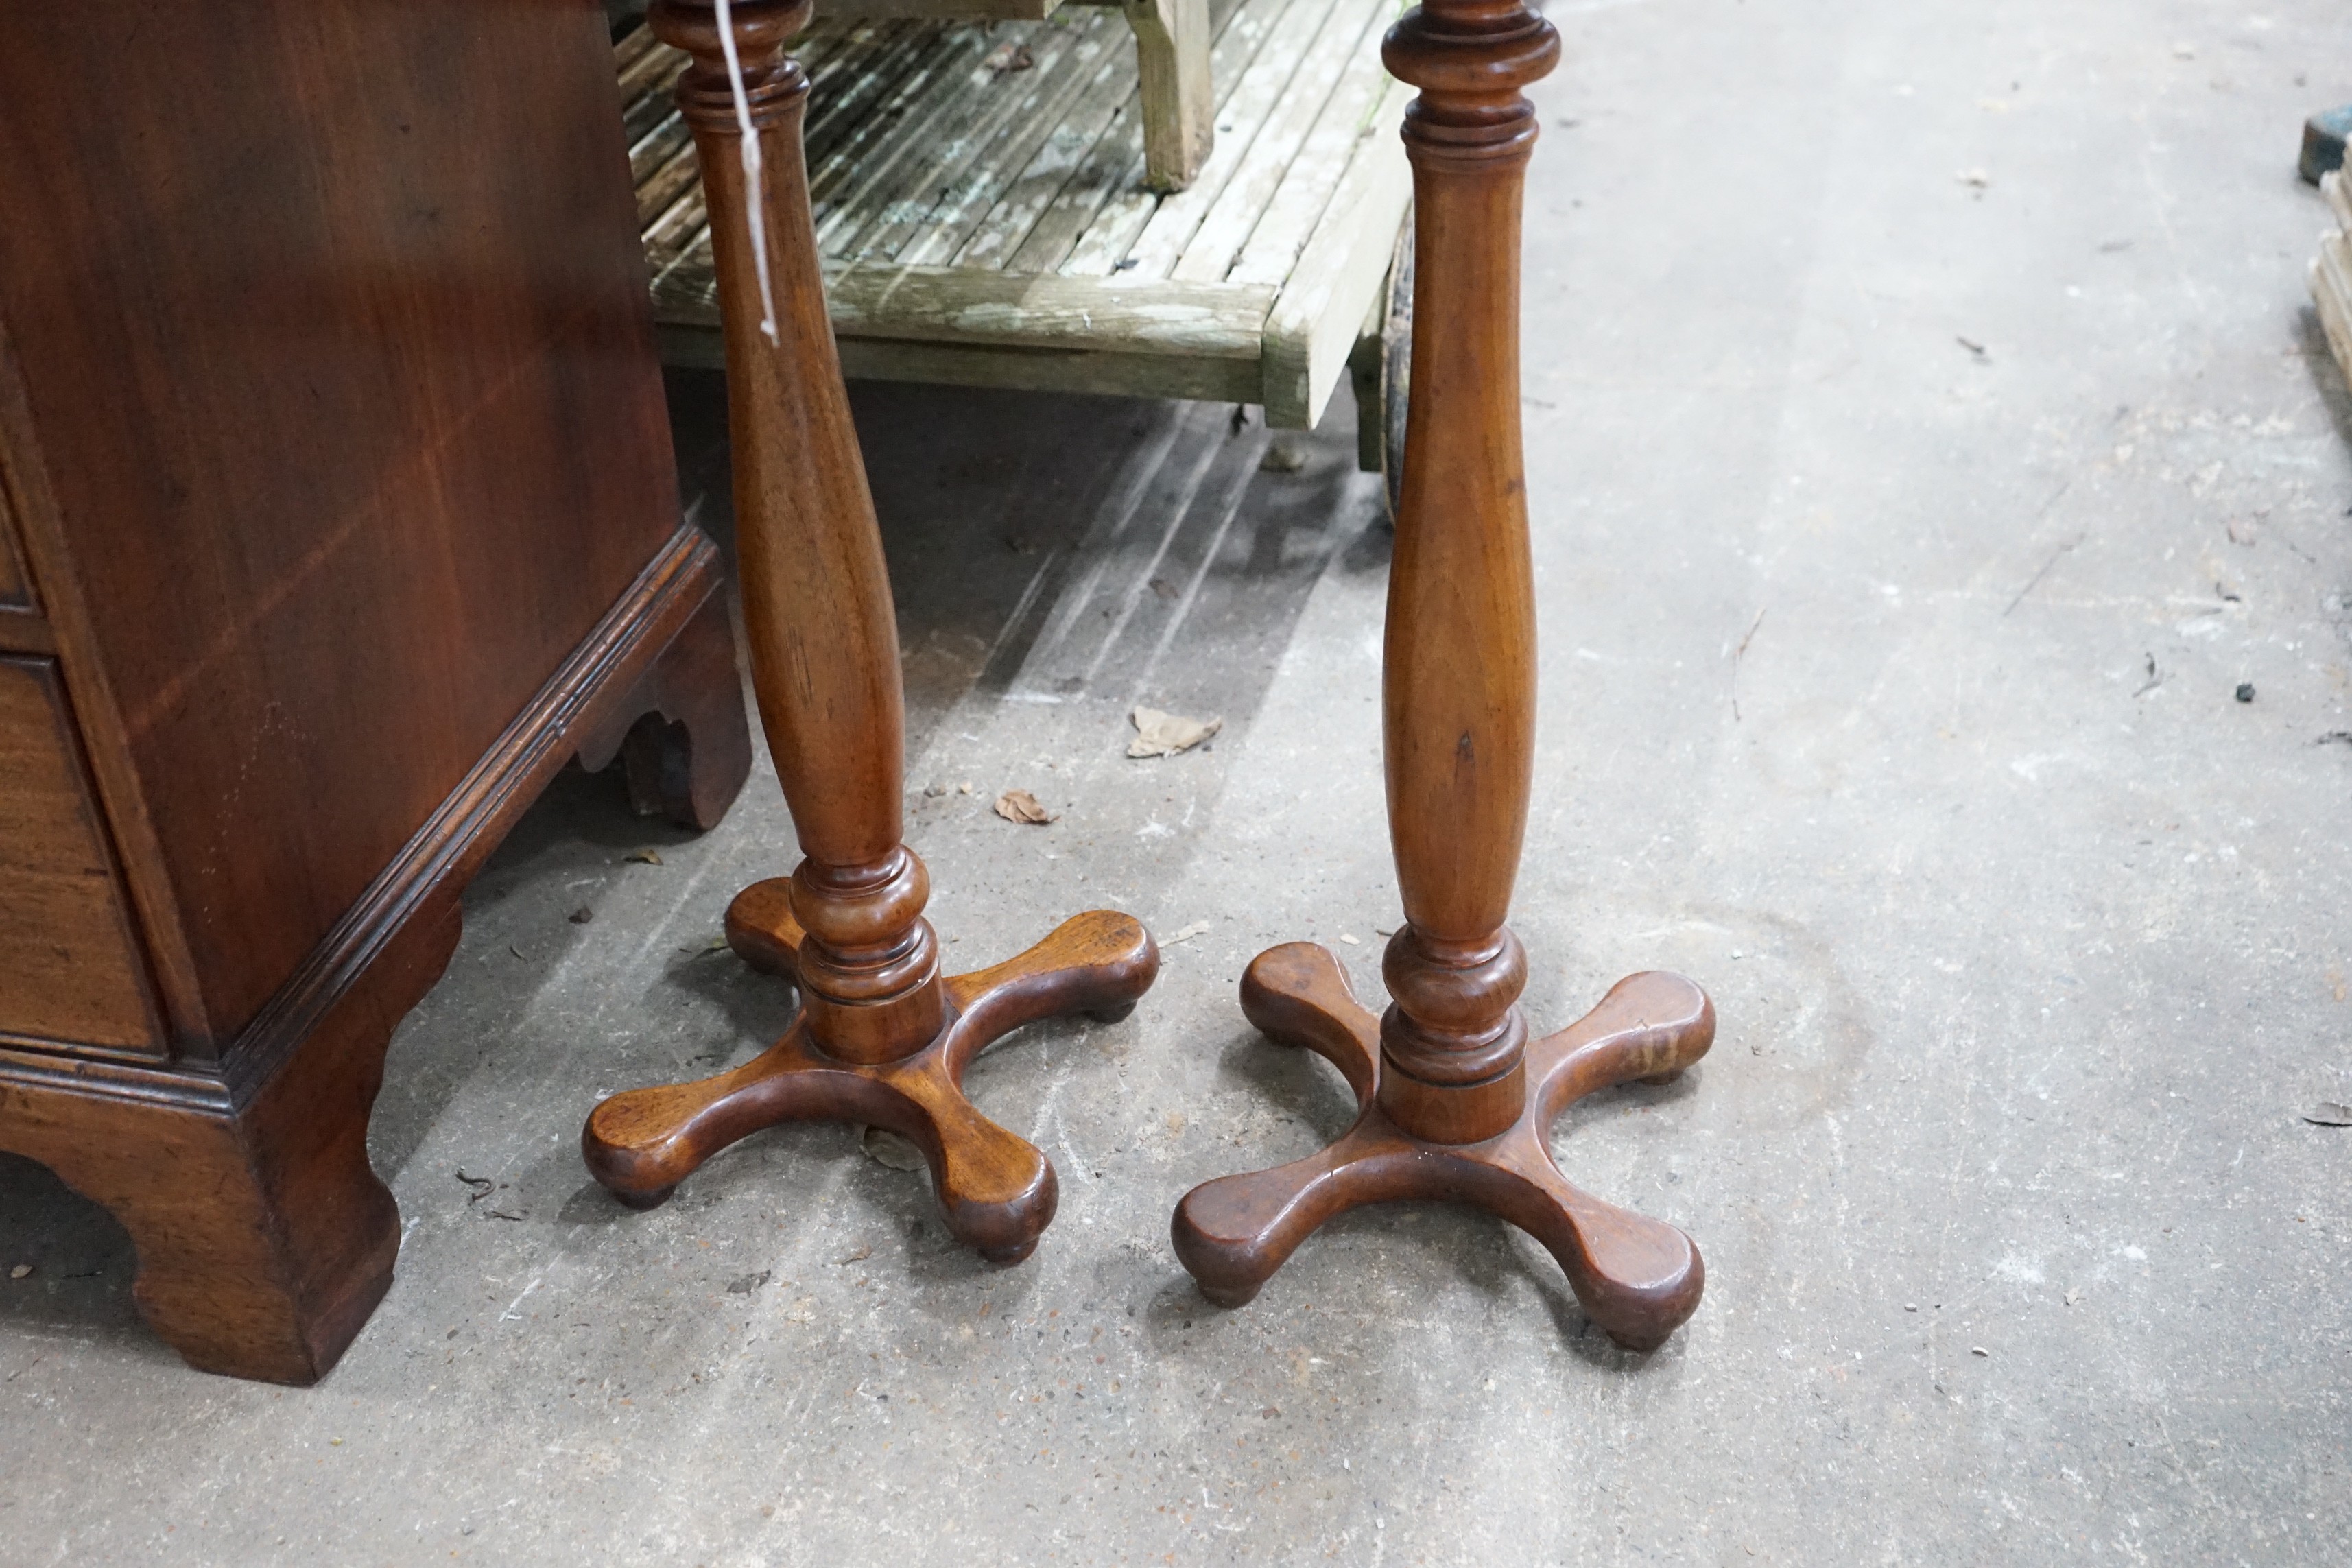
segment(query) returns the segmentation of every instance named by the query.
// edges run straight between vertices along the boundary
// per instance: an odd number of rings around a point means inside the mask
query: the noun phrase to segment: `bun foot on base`
[[[1071,918],[1038,944],[1006,963],[945,981],[947,1023],[929,1044],[898,1061],[855,1064],[826,1055],[811,1037],[804,1013],[767,1052],[725,1073],[693,1082],[625,1091],[597,1105],[583,1131],[583,1153],[590,1173],[625,1205],[651,1208],[710,1157],[751,1133],[789,1120],[839,1119],[883,1127],[906,1138],[922,1152],[949,1230],[992,1261],[1014,1265],[1029,1256],[1055,1213],[1058,1193],[1053,1167],[1034,1146],[977,1111],[960,1087],[967,1065],[987,1046],[1026,1023],[1064,1014],[1131,1005],[1157,976],[1157,948],[1140,923],[1121,913],[1093,911]],[[744,890],[728,915],[730,939],[761,967],[791,978],[801,939],[776,881]]]
[[[1681,1071],[1710,1047],[1715,1022],[1712,1005],[1694,982],[1654,971],[1622,980],[1584,1019],[1527,1047],[1528,1101],[1517,1121],[1501,1134],[1478,1143],[1445,1145],[1417,1139],[1398,1127],[1379,1105],[1380,1020],[1356,1000],[1336,959],[1320,946],[1292,942],[1260,954],[1243,979],[1243,1005],[1251,1021],[1277,1043],[1311,1049],[1337,1065],[1359,1096],[1360,1118],[1339,1141],[1317,1153],[1281,1167],[1213,1180],[1189,1192],[1175,1212],[1171,1237],[1179,1258],[1211,1301],[1228,1308],[1247,1303],[1313,1230],[1341,1212],[1368,1204],[1415,1200],[1465,1201],[1526,1229],[1554,1255],[1585,1313],[1616,1342],[1635,1352],[1654,1350],[1696,1310],[1704,1287],[1704,1264],[1696,1246],[1679,1229],[1588,1195],[1561,1176],[1549,1151],[1549,1124],[1572,1101],[1609,1086]]]

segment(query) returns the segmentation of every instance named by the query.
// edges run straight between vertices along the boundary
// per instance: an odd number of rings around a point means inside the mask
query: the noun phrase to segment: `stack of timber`
[[[1386,76],[1379,53],[1394,0],[1231,0],[1214,11],[1215,147],[1190,187],[1166,195],[1147,188],[1136,48],[1116,8],[1076,5],[1032,21],[821,17],[791,47],[812,79],[805,153],[830,306],[845,373],[852,377],[1259,403],[1272,426],[1308,428],[1318,419],[1381,291],[1412,187],[1397,130],[1410,91]],[[671,100],[687,58],[639,28],[616,43],[641,225],[665,356],[680,364],[722,363],[709,231],[690,138]]]
[[[2337,226],[2322,235],[2319,253],[2310,268],[2310,288],[2333,355],[2347,380],[2352,380],[2352,188],[2347,185],[2343,170],[2326,174],[2320,186]]]

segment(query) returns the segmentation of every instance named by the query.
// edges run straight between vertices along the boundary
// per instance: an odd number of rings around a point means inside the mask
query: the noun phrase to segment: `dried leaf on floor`
[[[2326,1126],[2352,1126],[2352,1107],[2342,1103],[2323,1100],[2315,1101],[2302,1113],[2305,1121],[2314,1124]]]
[[[1192,922],[1181,928],[1165,939],[1160,945],[1166,947],[1183,943],[1205,933],[1211,929],[1211,921],[1203,920]]]
[[[1057,814],[1049,812],[1032,792],[1024,789],[1011,789],[1001,794],[992,804],[996,815],[1016,824],[1044,826],[1057,819]]]
[[[1300,444],[1278,439],[1269,445],[1261,458],[1259,466],[1262,471],[1285,474],[1297,472],[1307,467],[1307,454]]]
[[[10,1269],[10,1279],[16,1280],[26,1279],[34,1273],[34,1266],[28,1263],[18,1263]]]
[[[863,1131],[860,1142],[865,1154],[888,1168],[902,1171],[922,1170],[926,1163],[919,1148],[909,1140],[887,1129],[877,1126],[867,1126]]]
[[[1203,721],[1139,706],[1132,710],[1131,720],[1139,732],[1126,750],[1129,758],[1171,757],[1202,743],[1222,731],[1222,717],[1214,717]]]
[[[869,1246],[860,1246],[835,1261],[837,1267],[867,1259],[873,1256],[873,1248]]]
[[[740,1276],[727,1286],[727,1292],[732,1294],[748,1295],[770,1283],[772,1278],[772,1272],[763,1270],[760,1272]]]
[[[625,861],[656,866],[664,865],[663,858],[657,850],[648,847],[631,851],[625,858]]]

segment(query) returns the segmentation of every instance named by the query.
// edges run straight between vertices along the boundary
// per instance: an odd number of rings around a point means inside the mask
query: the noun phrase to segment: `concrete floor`
[[[2352,408],[2304,300],[2319,205],[2291,175],[2301,116],[2352,97],[2338,7],[2122,1],[1557,3],[1568,63],[1546,84],[1528,210],[1526,414],[1544,646],[1539,779],[1517,907],[1538,1027],[1565,1023],[1632,968],[1683,968],[1717,998],[1719,1044],[1679,1086],[1611,1093],[1563,1120],[1561,1163],[1590,1188],[1683,1225],[1706,1250],[1707,1299],[1667,1348],[1638,1359],[1591,1332],[1547,1257],[1496,1220],[1441,1208],[1370,1211],[1329,1226],[1246,1310],[1207,1308],[1168,1251],[1169,1210],[1192,1183],[1307,1152],[1348,1120],[1336,1074],[1255,1041],[1234,1000],[1247,957],[1277,939],[1332,942],[1370,994],[1396,902],[1382,827],[1374,698],[1386,546],[1341,401],[1297,473],[1259,470],[1267,435],[1221,408],[863,387],[857,403],[893,552],[912,700],[909,819],[955,967],[995,960],[1085,905],[1129,909],[1166,937],[1203,921],[1129,1022],[1037,1027],[975,1069],[977,1100],[1056,1162],[1062,1212],[1033,1261],[998,1271],[946,1239],[921,1178],[865,1158],[841,1125],[754,1138],[648,1216],[619,1210],[584,1178],[574,1139],[598,1095],[738,1060],[784,1024],[789,998],[707,946],[733,889],[790,863],[789,825],[764,761],[726,825],[698,842],[627,816],[613,779],[566,778],[475,887],[457,962],[394,1041],[373,1145],[408,1224],[398,1283],[336,1373],[306,1393],[189,1373],[137,1323],[122,1235],[31,1165],[0,1168],[0,1245],[37,1271],[0,1288],[0,1557],[9,1562],[985,1563],[2315,1563],[2352,1561],[2347,1130],[2301,1120],[2311,1100],[2350,1100],[2352,777]],[[689,502],[723,528],[726,471],[714,381],[674,383]],[[1136,700],[1226,721],[1213,749],[1158,763],[1120,755]],[[1044,830],[996,820],[986,800],[1018,784],[1065,814]]]

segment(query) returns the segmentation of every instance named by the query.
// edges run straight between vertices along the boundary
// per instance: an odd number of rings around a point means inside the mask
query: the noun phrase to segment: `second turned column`
[[[790,1031],[761,1058],[711,1079],[618,1094],[595,1109],[583,1134],[590,1171],[625,1203],[649,1207],[719,1148],[782,1119],[840,1116],[893,1128],[922,1148],[950,1228],[993,1259],[1025,1258],[1055,1212],[1055,1173],[1037,1150],[974,1110],[960,1089],[964,1066],[990,1041],[1037,1017],[1072,1011],[1120,1016],[1152,982],[1159,959],[1149,934],[1129,916],[1100,910],[1075,916],[1026,952],[976,973],[943,979],[938,942],[923,914],[930,886],[924,865],[902,841],[903,706],[895,616],[879,533],[828,318],[800,139],[808,80],[782,47],[809,19],[812,0],[656,0],[649,20],[659,37],[693,57],[677,96],[695,137],[711,227],[726,351],[739,559],[757,704],[803,857],[793,873],[746,888],[728,912],[730,942],[750,963],[796,981],[803,1005]]]
[[[1527,982],[1527,956],[1507,924],[1530,794],[1535,715],[1535,609],[1520,433],[1518,307],[1521,191],[1538,121],[1521,90],[1557,63],[1557,33],[1519,0],[1429,0],[1395,23],[1383,47],[1390,71],[1420,89],[1402,126],[1416,199],[1412,377],[1384,644],[1383,734],[1389,824],[1405,918],[1382,958],[1391,1005],[1377,1018],[1354,997],[1339,963],[1322,947],[1290,942],[1258,955],[1241,985],[1244,1012],[1271,1039],[1321,1053],[1343,1072],[1360,1106],[1357,1122],[1331,1147],[1291,1165],[1204,1183],[1181,1200],[1171,1226],[1175,1250],[1210,1299],[1230,1307],[1248,1301],[1324,1220],[1361,1203],[1448,1198],[1486,1207],[1534,1234],[1557,1258],[1588,1315],[1627,1347],[1654,1348],[1696,1308],[1705,1277],[1697,1248],[1676,1228],[1608,1205],[1567,1183],[1549,1152],[1549,1123],[1570,1100],[1618,1082],[1670,1078],[1704,1055],[1715,1033],[1712,1004],[1688,979],[1653,972],[1626,978],[1580,1022],[1532,1044],[1517,1000]]]

